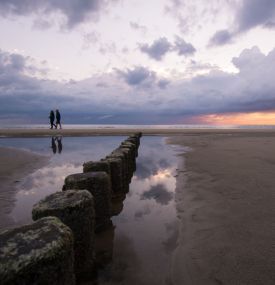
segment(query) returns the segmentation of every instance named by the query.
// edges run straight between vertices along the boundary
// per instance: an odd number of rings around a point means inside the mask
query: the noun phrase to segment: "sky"
[[[275,124],[275,0],[89,0],[0,0],[0,124],[37,123],[48,123],[49,110],[60,109],[63,123],[118,124],[251,124]]]

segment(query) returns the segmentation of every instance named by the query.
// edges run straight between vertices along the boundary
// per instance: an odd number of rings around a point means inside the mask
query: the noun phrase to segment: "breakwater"
[[[119,201],[122,201],[129,190],[129,184],[136,167],[135,161],[138,151],[141,134],[139,133],[128,137],[118,148],[99,161],[86,161],[83,166],[83,173],[75,173],[66,177],[62,191],[48,196],[33,206],[32,214],[34,222],[29,225],[6,231],[0,235],[0,272],[1,284],[75,284],[83,278],[92,278],[96,273],[97,260],[95,254],[95,235],[103,232],[112,226],[111,216],[119,214],[122,208],[117,206]],[[48,261],[47,274],[38,268],[43,264],[47,265]],[[66,255],[66,262],[60,263]]]

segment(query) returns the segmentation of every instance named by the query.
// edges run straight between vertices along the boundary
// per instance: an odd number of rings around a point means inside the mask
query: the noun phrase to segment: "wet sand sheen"
[[[157,179],[171,174],[171,166],[175,162],[168,159],[174,155],[171,151],[163,155],[169,146],[158,148],[154,147],[161,141],[160,137],[143,137],[141,145],[141,150],[138,160],[138,170],[128,197],[121,215],[115,218],[117,225],[106,236],[107,244],[114,262],[105,267],[103,276],[97,284],[149,284],[181,284],[275,284],[274,240],[275,220],[274,203],[275,135],[271,133],[222,133],[218,135],[211,133],[201,134],[187,134],[170,138],[170,143],[191,147],[192,151],[185,153],[177,174],[177,186],[172,200],[169,194],[171,187],[175,187],[174,181],[164,184],[168,190],[160,186]],[[171,205],[171,219],[159,225],[159,232],[154,231],[155,220],[148,218],[153,205],[161,205],[162,210]],[[155,211],[161,222],[168,216],[165,211],[162,215]],[[148,259],[147,263],[141,263],[140,255]],[[69,171],[79,169],[77,164],[70,167]],[[87,140],[86,144],[94,148],[95,144]],[[66,150],[69,145],[69,138],[65,142]],[[177,228],[176,216],[181,220]],[[176,204],[169,204],[174,198],[176,198]],[[147,144],[149,151],[142,152]],[[54,158],[61,158],[66,152]],[[153,242],[156,237],[159,244]],[[83,145],[84,138],[79,138]],[[149,150],[155,148],[155,153]],[[86,151],[82,156],[87,157]],[[141,206],[145,202],[149,204]]]
[[[177,181],[177,209],[180,220],[179,245],[174,254],[174,259],[172,267],[173,284],[254,284],[275,284],[275,170],[275,136],[234,134],[235,135],[207,135],[203,136],[197,135],[171,138],[170,142],[190,146],[193,150],[185,154],[186,171],[180,171]]]
[[[1,159],[0,164],[0,177],[1,181],[0,200],[0,215],[1,219],[0,226],[0,230],[13,225],[13,222],[9,216],[11,211],[14,206],[15,200],[15,196],[17,191],[16,184],[26,176],[36,169],[46,164],[48,160],[48,158],[44,156],[32,153],[32,152],[16,149],[14,148],[0,147],[0,155]]]

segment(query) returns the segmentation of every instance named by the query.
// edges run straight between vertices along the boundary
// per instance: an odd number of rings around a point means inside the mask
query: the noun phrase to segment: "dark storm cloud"
[[[169,192],[165,186],[166,185],[161,184],[157,184],[157,185],[151,187],[150,190],[144,192],[141,196],[141,200],[149,199],[153,199],[158,203],[162,205],[168,205],[169,203],[173,198],[173,192]]]
[[[274,28],[275,20],[275,0],[243,0],[239,6],[236,5],[236,9],[234,19],[232,26],[226,30],[222,30],[218,31],[214,34],[210,40],[210,45],[223,45],[231,42],[232,39],[242,33],[246,32],[255,27],[260,26],[268,28]]]
[[[191,43],[187,43],[183,38],[177,37],[176,37],[174,46],[174,50],[179,54],[177,55],[186,55],[184,56],[192,55],[197,51]]]
[[[137,66],[131,69],[127,69],[126,71],[117,70],[118,74],[124,79],[127,84],[134,86],[150,86],[155,82],[156,78],[156,74],[148,69],[144,67],[140,66]]]
[[[215,46],[224,45],[230,43],[232,40],[232,35],[229,31],[225,30],[220,30],[215,33],[210,40],[210,46]]]
[[[267,25],[275,20],[275,1],[273,0],[244,0],[242,5],[240,9],[237,13],[236,18],[238,25],[238,31],[241,32],[246,31],[257,26],[262,25],[264,26]]]
[[[172,45],[165,37],[161,37],[153,42],[150,46],[150,44],[141,44],[139,47],[141,52],[146,53],[149,57],[158,61],[162,60],[166,53],[168,53],[171,48],[172,48]]]
[[[158,77],[156,73],[144,67],[136,67],[131,69],[121,70],[92,77],[79,81],[60,82],[46,79],[39,79],[41,72],[32,58],[0,51],[0,119],[20,117],[24,118],[27,116],[36,122],[39,117],[47,121],[47,113],[49,109],[59,107],[67,116],[66,121],[98,122],[102,116],[109,115],[106,119],[109,123],[172,123],[181,119],[193,116],[216,113],[262,111],[275,110],[275,83],[274,79],[275,67],[275,49],[265,56],[258,48],[254,47],[243,51],[238,57],[233,58],[232,62],[239,71],[238,73],[228,73],[206,66],[208,73],[188,79],[167,82]],[[156,171],[159,164],[155,167],[150,161],[141,161],[141,166],[135,175],[143,177],[153,172],[148,171],[149,164],[151,170]],[[201,64],[194,62],[195,67]]]
[[[95,20],[98,16],[98,12],[103,9],[109,4],[113,2],[117,2],[117,0],[87,0],[83,1],[75,0],[58,0],[60,1],[50,0],[39,1],[37,0],[0,0],[0,11],[1,15],[5,17],[9,15],[15,15],[24,16],[34,14],[45,16],[47,17],[49,13],[50,14],[58,12],[65,16],[66,20],[66,27],[71,28],[89,19]]]

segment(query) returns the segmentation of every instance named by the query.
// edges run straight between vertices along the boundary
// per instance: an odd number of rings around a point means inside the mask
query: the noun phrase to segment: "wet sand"
[[[91,129],[56,129],[44,129],[0,129],[0,137],[32,137],[55,136],[59,135],[64,136],[83,136],[106,135],[130,135],[137,132],[141,132],[145,135],[172,135],[195,134],[229,134],[233,133],[252,134],[260,134],[275,135],[275,129],[236,129],[185,129],[157,128],[131,129],[133,128],[125,129],[119,129],[107,128],[97,129],[99,128]]]
[[[26,151],[13,148],[0,147],[0,178],[1,182],[0,193],[0,231],[4,229],[13,225],[13,220],[9,215],[14,206],[17,189],[16,185],[22,178],[36,169],[46,164],[49,158],[43,156]]]
[[[185,159],[185,168],[180,167],[177,179],[176,201],[178,214],[180,221],[180,228],[177,248],[174,253],[171,269],[173,284],[193,284],[197,285],[218,284],[275,284],[275,134],[259,133],[252,134],[240,133],[213,135],[187,135],[170,138],[171,143],[189,146],[193,149],[184,155]]]
[[[172,263],[170,266],[171,284],[193,284],[197,285],[218,284],[275,284],[275,172],[275,132],[270,130],[181,130],[169,139],[170,143],[192,147],[192,151],[186,153],[178,170],[176,196],[177,213],[179,218],[180,224],[177,246],[173,253]],[[7,218],[7,214],[12,208],[16,191],[16,182],[45,162],[43,157],[19,150],[0,148],[1,161],[0,166],[1,189],[0,194],[0,211],[1,223],[7,225],[11,222]],[[100,134],[92,131],[80,130],[77,135],[83,136]],[[21,136],[41,136],[41,133],[32,130],[28,133]],[[74,131],[66,130],[65,135],[75,135]],[[52,134],[51,130],[43,130],[43,135]],[[147,130],[154,134],[163,134],[155,130]],[[103,130],[109,135],[114,134],[109,130]],[[131,133],[138,131],[130,129]],[[20,134],[15,132],[16,137]]]

